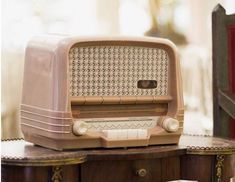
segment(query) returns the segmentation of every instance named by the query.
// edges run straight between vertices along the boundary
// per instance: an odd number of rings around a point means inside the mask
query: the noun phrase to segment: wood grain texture
[[[161,164],[162,168],[162,172],[161,173],[162,177],[162,181],[167,181],[180,179],[180,158],[179,156],[175,156],[175,157],[162,158],[161,160],[162,166]]]
[[[210,155],[215,155],[223,153],[224,151],[228,151],[230,153],[235,152],[235,140],[228,140],[220,138],[212,137],[194,136],[182,135],[180,139],[179,145],[164,145],[144,147],[121,148],[109,149],[104,149],[100,148],[94,149],[90,149],[62,151],[57,151],[37,146],[23,140],[3,141],[1,143],[2,147],[1,156],[2,164],[10,165],[33,166],[33,165],[40,166],[67,165],[72,163],[68,162],[73,162],[82,163],[86,161],[103,160],[135,160],[140,158],[145,159],[163,158],[184,155],[188,152],[194,152],[194,154],[199,154],[203,149],[204,155],[208,150]]]
[[[230,87],[230,91],[235,94],[235,51],[234,53],[235,47],[235,14],[233,15],[229,15],[234,18],[233,19],[229,21],[230,25],[229,24],[227,28],[228,30],[228,37],[229,43],[228,41],[229,48],[228,52],[229,56],[229,79]]]
[[[228,120],[226,116],[223,115],[226,113],[221,112],[221,108],[219,107],[218,96],[218,89],[221,88],[225,90],[228,89],[228,75],[226,74],[227,66],[227,62],[225,61],[228,57],[227,52],[228,48],[227,47],[227,40],[225,24],[225,10],[221,5],[217,5],[213,11],[212,14],[212,51],[213,51],[212,55],[213,61],[212,68],[213,76],[212,74],[213,80],[213,116],[214,126],[213,130],[214,136],[223,136],[222,132],[225,131],[226,134],[227,132],[227,123],[223,123],[224,120]],[[222,128],[223,125],[226,128]]]
[[[1,168],[1,181],[4,182],[32,182],[30,181],[36,182],[40,182],[49,181],[50,177],[50,167],[34,167],[24,166],[26,167],[20,166],[14,166],[2,165]]]
[[[2,179],[1,177],[2,182],[42,182],[55,181],[53,178],[53,174],[54,174],[52,166],[39,166],[41,167],[33,166],[20,166],[2,165],[1,169]],[[61,181],[66,182],[77,182],[79,178],[79,169],[78,171],[79,166],[77,165],[69,165],[65,166],[61,166],[61,172],[59,172],[61,178],[59,178]]]
[[[63,166],[62,169],[62,176],[63,182],[78,182],[78,181],[80,177],[79,171],[80,173],[79,167],[81,166],[74,164],[76,165],[71,165]]]
[[[213,128],[214,136],[224,137],[227,138],[227,137],[234,138],[235,125],[232,123],[233,121],[230,116],[234,117],[234,111],[233,113],[234,106],[231,106],[233,102],[228,95],[223,93],[228,92],[232,93],[233,77],[231,77],[233,71],[232,68],[234,64],[234,57],[233,59],[234,51],[230,48],[234,45],[234,37],[232,41],[231,26],[235,24],[235,14],[227,15],[225,10],[219,3],[214,9],[212,13],[212,43],[213,51],[212,55],[213,59],[213,104],[214,130]]]
[[[160,146],[140,147],[130,148],[122,149],[124,148],[114,149],[92,150],[87,151],[87,161],[91,161],[108,160],[136,160],[141,158],[142,159],[148,159],[161,158],[174,156],[183,155],[186,153],[186,149],[182,147],[182,148],[179,147],[175,145],[169,145],[167,146]]]
[[[108,182],[119,182],[134,181],[139,182],[154,181],[158,182],[162,181],[161,178],[161,160],[159,159],[154,159],[152,160],[139,160],[117,161],[105,161],[87,162],[81,165],[81,177],[82,175],[81,181],[84,182],[92,182],[94,181],[99,182],[103,182],[104,180]],[[138,176],[136,171],[141,169],[145,169],[147,174],[143,177]]]
[[[210,181],[215,179],[215,159],[218,154],[225,156],[223,172],[222,176],[225,181],[235,174],[235,141],[231,140],[226,140],[221,138],[196,136],[188,136],[182,135],[179,145],[173,145],[127,148],[105,149],[92,149],[68,151],[59,152],[33,145],[21,140],[1,142],[4,147],[2,151],[2,181],[22,181],[27,182],[36,181],[51,181],[53,174],[53,166],[54,166],[60,165],[62,170],[61,175],[64,182],[86,181],[109,181],[113,182],[118,181],[163,181],[183,179],[188,180]],[[70,164],[66,163],[67,157],[85,157],[82,162],[75,164]],[[142,169],[146,170],[146,175],[142,177],[138,176],[136,172]],[[56,165],[52,159],[57,159]],[[17,166],[19,164],[22,166]]]
[[[214,181],[213,177],[214,165],[214,157],[212,156],[206,156],[190,155],[186,155],[188,156],[183,156],[182,155],[180,164],[181,166],[181,179],[188,180],[196,180],[202,182],[207,182]]]
[[[114,182],[136,181],[147,182],[156,181],[156,182],[160,181],[164,181],[175,180],[180,179],[180,159],[178,155],[174,157],[164,158],[158,159],[136,160],[129,160],[121,161],[123,160],[114,161],[110,160],[104,161],[98,161],[94,162],[94,161],[87,162],[81,165],[81,171],[82,181],[86,182],[90,182],[96,179],[96,181],[102,181],[104,178],[107,182],[111,181]],[[137,175],[137,171],[142,169],[146,170],[146,176],[142,177]]]
[[[86,155],[84,152],[68,151],[57,151],[38,146],[31,143],[27,142],[22,139],[20,140],[16,140],[2,141],[1,144],[1,160],[2,164],[10,165],[31,166],[47,166],[60,165],[77,164],[85,161]]]
[[[231,155],[225,156],[224,165],[223,171],[223,175],[222,177],[223,181],[228,181],[231,179],[229,178],[235,177],[235,154]]]
[[[235,118],[235,95],[230,92],[226,91],[223,91],[219,90],[219,94],[218,96],[220,107],[222,107],[224,111],[225,111],[233,118]]]
[[[235,14],[233,15],[229,15],[227,18],[229,23],[232,23],[227,27],[228,29],[228,37],[229,43],[228,41],[229,47],[228,53],[229,55],[229,75],[230,91],[234,96],[235,94],[235,50],[234,52],[235,48]],[[229,121],[229,128],[231,128],[229,131],[229,137],[231,138],[235,138],[235,116],[235,111],[233,112],[234,116],[231,116],[231,113],[230,115],[231,117]],[[234,110],[235,108],[235,103],[233,106]],[[235,99],[232,100],[235,102]]]

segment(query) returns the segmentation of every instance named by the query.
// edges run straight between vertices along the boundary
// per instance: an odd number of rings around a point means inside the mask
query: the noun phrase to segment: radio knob
[[[82,135],[86,134],[87,130],[88,130],[88,126],[87,123],[86,123],[82,121],[75,121],[73,125],[73,133],[76,135]]]
[[[162,126],[166,131],[171,132],[176,132],[179,128],[179,121],[173,118],[167,118],[163,121]]]

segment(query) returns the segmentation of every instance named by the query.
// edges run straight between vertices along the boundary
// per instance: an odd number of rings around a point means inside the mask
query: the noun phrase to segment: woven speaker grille
[[[162,49],[144,47],[126,46],[91,46],[87,47],[77,47],[71,48],[69,53],[70,71],[70,95],[73,96],[143,96],[167,95],[168,79],[168,70],[169,58],[167,52]],[[140,80],[157,80],[157,88],[151,89],[141,89],[137,87],[137,82]]]

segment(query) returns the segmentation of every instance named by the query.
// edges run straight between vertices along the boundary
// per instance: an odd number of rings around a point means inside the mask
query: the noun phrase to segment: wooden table
[[[228,181],[231,177],[235,176],[235,141],[211,137],[182,135],[179,145],[151,146],[145,147],[110,149],[97,149],[65,151],[56,151],[33,145],[23,140],[16,140],[2,141],[2,154],[1,158],[2,166],[2,182],[21,181],[27,182],[29,181],[40,182],[47,181],[60,182],[58,181],[81,182],[105,182],[148,181],[165,181],[182,179],[187,180],[196,180],[201,182],[216,181]]]

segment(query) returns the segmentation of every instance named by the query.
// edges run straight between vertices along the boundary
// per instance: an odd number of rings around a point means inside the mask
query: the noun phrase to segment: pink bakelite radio
[[[21,127],[26,140],[38,145],[58,150],[103,147],[108,148],[142,146],[166,144],[177,144],[182,131],[184,111],[182,93],[180,66],[176,49],[173,43],[165,39],[155,38],[106,37],[102,38],[90,38],[68,37],[57,35],[46,35],[32,38],[26,49],[21,110]]]

